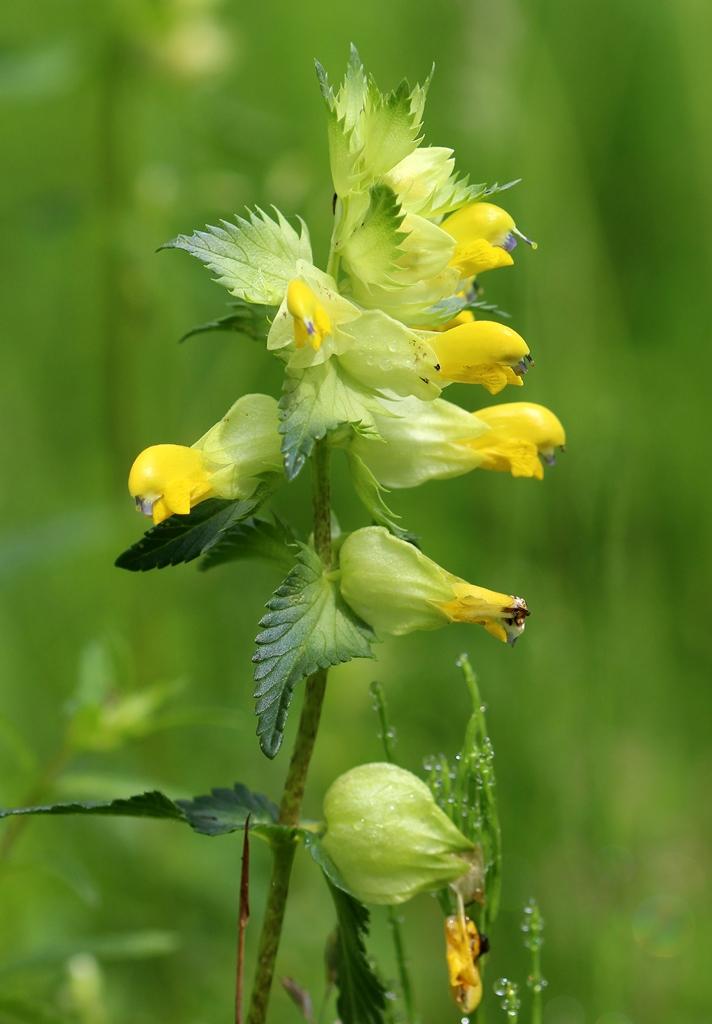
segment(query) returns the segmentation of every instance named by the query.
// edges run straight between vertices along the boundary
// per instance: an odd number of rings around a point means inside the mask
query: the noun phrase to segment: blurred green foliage
[[[337,76],[352,38],[383,85],[437,68],[425,121],[430,143],[453,146],[474,180],[525,180],[504,198],[522,229],[541,244],[538,253],[521,252],[515,269],[487,275],[486,299],[508,310],[537,357],[525,397],[553,406],[568,428],[569,451],[542,484],[484,473],[394,496],[391,502],[433,557],[466,579],[526,595],[533,613],[526,635],[513,652],[466,626],[382,644],[377,665],[357,662],[333,673],[305,811],[315,817],[329,781],[355,763],[381,757],[368,686],[375,670],[386,687],[401,763],[417,770],[426,753],[458,750],[468,706],[455,658],[466,647],[479,674],[495,746],[504,843],[503,909],[492,939],[491,976],[526,977],[527,959],[519,930],[523,901],[536,894],[545,914],[545,1024],[695,1024],[709,1012],[712,919],[705,881],[710,836],[707,599],[710,558],[706,367],[712,220],[709,60],[712,8],[705,2],[498,0],[222,3],[208,0],[38,0],[3,6],[0,63],[4,272],[0,280],[4,351],[0,391],[3,426],[0,655],[0,805],[18,804],[31,795],[104,798],[158,786],[183,797],[238,780],[275,795],[281,786],[287,755],[267,763],[254,739],[249,656],[258,617],[280,574],[276,568],[237,564],[199,575],[191,566],[144,576],[114,570],[112,560],[141,530],[124,489],[134,453],[156,441],[191,443],[246,390],[277,391],[280,368],[252,341],[214,333],[176,344],[187,328],[228,312],[225,294],[187,257],[153,251],[169,238],[256,202],[305,216],[323,259],[328,238],[331,198],[322,107],[311,64],[315,55]],[[48,819],[29,824],[0,865],[0,1019],[208,1023],[226,1017],[231,997],[240,836],[208,839],[160,822]],[[82,679],[86,699],[115,684],[174,719],[150,737],[113,718],[99,750],[78,749],[60,783],[51,780],[66,735],[66,708]],[[279,970],[320,993],[323,945],[334,914],[313,864],[299,858]],[[439,910],[424,897],[403,908],[422,1019],[457,1019],[447,996]],[[343,468],[336,485],[336,510],[346,528],[363,522]],[[268,866],[266,849],[254,844],[252,914],[259,916]],[[88,652],[118,645],[130,654],[114,681]],[[373,947],[394,974],[385,918],[375,912]],[[306,522],[308,481],[300,479],[281,502]],[[487,404],[487,395],[462,387],[447,394],[470,408]],[[276,990],[272,1018],[298,1019],[287,994]],[[181,691],[148,690],[179,678]],[[31,1001],[55,1008],[32,1017]]]

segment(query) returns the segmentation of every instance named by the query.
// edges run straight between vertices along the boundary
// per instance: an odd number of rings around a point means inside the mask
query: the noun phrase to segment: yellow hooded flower
[[[496,394],[508,384],[520,387],[523,383],[522,377],[532,363],[529,347],[517,332],[503,324],[493,321],[480,320],[461,324],[442,332],[430,335],[428,339],[438,358],[441,378],[451,382],[474,383],[482,384],[491,394]]]
[[[472,414],[476,419],[486,424],[490,429],[476,437],[464,441],[471,450],[482,457],[480,468],[511,473],[514,477],[528,477],[543,478],[542,460],[549,465],[554,465],[556,449],[563,450],[566,442],[565,430],[556,415],[545,407],[534,403],[516,402],[482,409]]]
[[[446,957],[451,993],[459,1009],[468,1015],[474,1012],[480,1004],[483,993],[482,979],[477,964],[478,959],[487,951],[487,942],[480,935],[474,922],[463,913],[446,917],[445,924]]]
[[[413,545],[395,537],[382,527],[366,527],[348,535],[340,550],[340,586],[342,595],[351,608],[377,632],[401,635],[417,630],[436,629],[450,622],[462,622],[482,625],[491,635],[503,642],[513,644],[523,631],[529,612],[524,598],[494,592],[471,584],[442,568]]]
[[[445,220],[441,226],[457,243],[451,262],[466,278],[489,270],[513,264],[511,252],[516,246],[518,238],[535,248],[536,244],[519,232],[512,217],[502,208],[488,202],[476,202],[463,207]]]
[[[252,394],[240,398],[222,419],[191,447],[172,444],[159,444],[146,449],[135,459],[129,475],[128,487],[138,509],[158,524],[173,514],[187,515],[194,506],[210,497],[241,499],[251,497],[265,474],[282,472],[277,402],[271,396]]]

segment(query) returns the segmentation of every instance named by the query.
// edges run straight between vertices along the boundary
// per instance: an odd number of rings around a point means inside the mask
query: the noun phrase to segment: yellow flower
[[[138,509],[158,524],[173,514],[187,515],[194,506],[210,497],[245,499],[253,494],[264,475],[282,472],[277,402],[273,397],[250,393],[239,399],[223,418],[191,447],[173,444],[160,444],[147,448],[136,458],[130,471],[128,485]]]
[[[333,332],[330,318],[324,307],[318,300],[314,292],[307,283],[299,279],[294,279],[288,284],[287,297],[287,308],[294,321],[294,335],[296,348],[303,348],[308,342],[316,352],[320,348],[325,338]]]
[[[480,1004],[483,993],[482,979],[477,964],[479,957],[487,951],[486,942],[482,941],[474,922],[463,914],[446,917],[445,925],[446,957],[451,993],[459,1009],[466,1014],[472,1014]]]
[[[146,515],[151,515],[155,525],[174,514],[188,514],[194,505],[212,495],[210,480],[201,452],[189,447],[172,444],[159,444],[146,449],[135,459],[130,472],[128,485],[130,494],[135,498],[137,508]]]
[[[340,549],[340,590],[347,604],[378,633],[404,635],[412,631],[437,629],[451,622],[480,624],[495,638],[512,645],[523,631],[529,612],[524,598],[495,592],[473,585],[445,570],[413,545],[395,537],[382,527],[365,527],[349,535]]]
[[[526,619],[530,613],[524,598],[493,592],[452,576],[451,581],[453,596],[451,600],[439,606],[452,622],[459,622],[482,625],[489,634],[502,642],[513,645],[525,628]]]
[[[475,202],[462,208],[447,218],[440,227],[456,240],[456,249],[450,263],[466,277],[476,275],[485,271],[514,264],[510,253],[516,246],[519,238],[536,249],[536,244],[519,232],[512,217],[502,208],[488,202]]]
[[[495,321],[472,321],[432,335],[428,339],[438,357],[441,377],[449,381],[481,384],[492,394],[496,394],[508,384],[522,386],[522,377],[532,363],[529,347],[521,336],[509,327]]]
[[[514,477],[528,477],[543,478],[543,468],[540,457],[549,465],[554,465],[556,449],[563,450],[566,442],[565,431],[559,419],[546,407],[534,403],[518,402],[484,408],[472,414],[476,419],[487,424],[491,430],[462,442],[483,457],[480,468],[511,473]]]

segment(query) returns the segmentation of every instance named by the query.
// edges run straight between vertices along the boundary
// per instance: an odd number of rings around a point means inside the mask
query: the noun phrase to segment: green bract
[[[348,889],[360,901],[377,904],[400,904],[420,893],[439,890],[466,874],[470,868],[474,845],[457,828],[435,801],[427,785],[411,773],[390,763],[374,763],[356,767],[338,778],[331,786],[324,799],[326,831],[321,843]]]

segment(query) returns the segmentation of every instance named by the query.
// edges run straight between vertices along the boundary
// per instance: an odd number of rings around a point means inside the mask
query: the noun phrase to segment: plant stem
[[[275,840],[273,851],[274,858],[268,898],[258,947],[257,964],[247,1024],[264,1024],[283,924],[292,867],[298,839],[294,832]],[[307,679],[305,696],[297,734],[280,804],[279,823],[294,828],[298,825],[307,776],[318,730],[327,679],[328,670],[320,670]],[[318,441],[312,458],[313,480],[313,523],[314,545],[327,570],[331,565],[331,516],[329,470],[329,449],[326,441]]]

